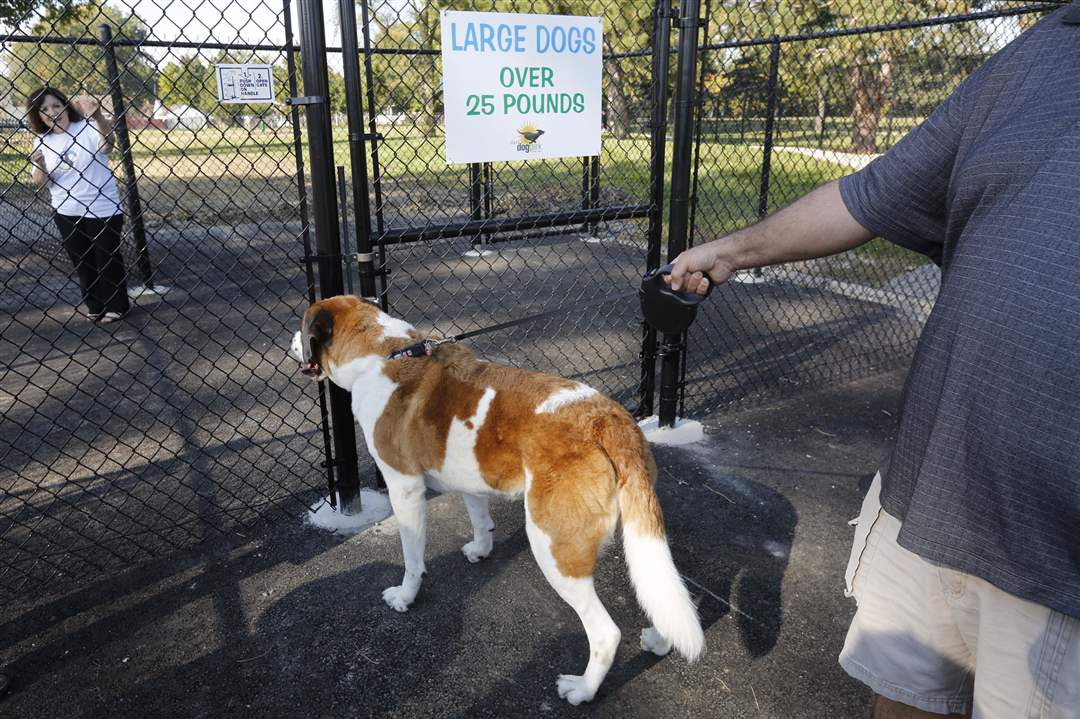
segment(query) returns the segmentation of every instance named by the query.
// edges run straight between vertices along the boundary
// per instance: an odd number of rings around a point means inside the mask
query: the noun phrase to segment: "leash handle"
[[[681,304],[687,306],[696,306],[706,299],[711,293],[714,284],[710,279],[707,291],[704,295],[671,288],[662,278],[671,274],[673,270],[673,263],[668,263],[646,274],[645,279],[655,281],[662,292]]]

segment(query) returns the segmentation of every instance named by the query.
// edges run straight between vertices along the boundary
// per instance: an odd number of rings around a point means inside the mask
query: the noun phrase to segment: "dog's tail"
[[[689,661],[694,661],[704,649],[704,637],[695,606],[674,564],[666,538],[661,509],[654,489],[656,466],[646,440],[638,428],[628,421],[609,422],[601,430],[601,445],[615,468],[617,487],[617,498],[622,521],[624,549],[631,578],[640,604],[658,631]]]

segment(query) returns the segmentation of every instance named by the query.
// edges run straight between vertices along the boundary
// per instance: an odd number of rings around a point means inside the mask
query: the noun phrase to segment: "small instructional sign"
[[[275,99],[274,95],[272,65],[268,64],[217,64],[215,67],[219,102],[227,104],[273,103]]]
[[[441,24],[446,160],[449,164],[599,155],[601,147],[601,92],[603,37],[603,19],[594,17],[476,12],[441,10]]]

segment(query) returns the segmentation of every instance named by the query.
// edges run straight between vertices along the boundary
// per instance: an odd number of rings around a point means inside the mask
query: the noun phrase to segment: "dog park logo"
[[[539,137],[544,135],[545,131],[538,128],[532,123],[525,123],[517,130],[516,150],[521,153],[528,154],[535,154],[542,151],[542,146],[538,144]]]

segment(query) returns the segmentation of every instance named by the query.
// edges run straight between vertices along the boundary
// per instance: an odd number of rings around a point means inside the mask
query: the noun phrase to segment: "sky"
[[[285,30],[282,13],[283,3],[279,0],[127,0],[123,3],[130,5],[152,31],[152,39],[168,41],[177,40],[252,43],[281,45],[285,43]],[[324,1],[323,5],[326,22],[327,45],[340,45],[340,35],[337,25],[337,3]],[[147,47],[147,55],[166,62],[170,59],[168,51]],[[299,44],[297,0],[292,0],[292,16],[295,39]],[[185,51],[174,51],[173,56]],[[335,64],[340,68],[340,58]]]

